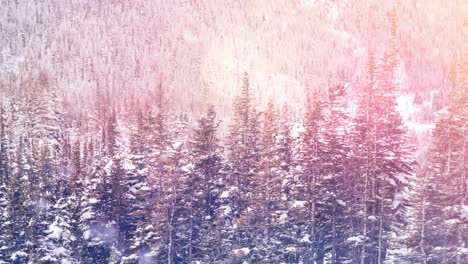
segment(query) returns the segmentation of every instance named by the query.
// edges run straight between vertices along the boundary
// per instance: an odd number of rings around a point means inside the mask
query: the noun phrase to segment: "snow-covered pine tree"
[[[149,157],[150,170],[148,179],[149,187],[152,188],[149,192],[151,199],[150,205],[152,214],[151,225],[146,226],[148,232],[153,235],[147,241],[150,251],[144,254],[144,258],[149,261],[175,263],[181,259],[182,253],[181,245],[176,243],[180,236],[184,232],[179,233],[177,228],[181,228],[181,212],[185,211],[183,200],[184,197],[179,193],[186,174],[183,169],[187,163],[186,150],[183,139],[179,140],[171,136],[170,132],[176,129],[182,129],[182,127],[175,128],[170,126],[169,114],[169,106],[166,92],[160,79],[157,89],[156,100],[156,108],[150,113],[149,123],[151,128],[151,133],[149,139],[151,147]]]
[[[54,219],[46,231],[46,236],[42,242],[45,249],[45,256],[40,259],[41,263],[53,264],[70,263],[76,263],[76,259],[74,257],[74,250],[80,250],[73,248],[73,243],[76,238],[72,232],[72,229],[74,224],[72,217],[72,213],[73,211],[71,207],[75,206],[75,200],[69,199],[69,197],[62,197],[54,205],[52,209],[54,213]]]
[[[468,211],[466,203],[467,192],[467,177],[468,165],[467,158],[468,152],[467,148],[468,136],[468,86],[459,86],[451,92],[449,107],[440,113],[433,134],[433,140],[430,152],[430,172],[428,180],[427,197],[428,202],[426,223],[427,231],[425,242],[426,246],[428,263],[444,262],[463,263],[468,260],[467,245],[468,240],[467,231],[467,225]]]
[[[279,118],[278,130],[278,134],[276,138],[276,143],[278,146],[278,152],[281,169],[283,173],[290,172],[293,165],[293,141],[291,133],[292,125],[291,114],[290,108],[288,104],[284,103],[280,111]]]
[[[190,152],[191,170],[185,186],[184,192],[188,197],[189,211],[188,248],[188,253],[187,262],[201,261],[202,262],[210,261],[218,257],[221,241],[218,239],[223,231],[223,225],[217,226],[216,221],[222,221],[223,216],[220,210],[220,197],[224,186],[224,177],[225,163],[217,134],[219,123],[216,119],[216,112],[213,106],[209,105],[206,116],[199,117],[198,126],[194,128],[190,142]]]
[[[291,211],[293,215],[297,231],[297,241],[300,261],[307,263],[320,260],[323,256],[324,248],[319,248],[320,237],[324,231],[317,228],[320,226],[319,211],[320,188],[323,175],[323,159],[326,148],[323,128],[325,120],[324,103],[318,92],[319,91],[315,91],[313,97],[308,95],[306,107],[306,111],[303,123],[304,128],[298,148],[299,153],[296,156],[296,161],[300,167],[298,181],[294,189],[294,199]]]
[[[122,208],[121,202],[122,198],[121,188],[120,184],[123,173],[120,164],[119,148],[117,144],[118,132],[117,115],[115,109],[113,109],[105,124],[102,134],[102,141],[101,154],[95,157],[93,167],[86,185],[86,190],[81,200],[82,206],[80,220],[80,225],[85,243],[83,247],[82,259],[84,262],[101,263],[108,263],[112,260],[118,261],[121,248],[120,242],[121,234],[119,225]]]
[[[83,239],[80,255],[80,260],[84,263],[93,263],[104,264],[109,262],[110,252],[110,248],[109,243],[116,231],[108,224],[107,218],[103,211],[110,206],[109,203],[108,187],[107,180],[103,174],[104,170],[103,162],[98,155],[94,160],[94,164],[90,169],[88,178],[85,184],[84,192],[81,197],[80,229]]]
[[[64,126],[62,108],[56,86],[44,72],[40,72],[37,77],[33,78],[24,89],[30,92],[25,100],[23,110],[27,116],[25,120],[26,135],[31,144],[32,151],[31,172],[30,177],[32,201],[34,201],[35,214],[32,218],[31,222],[32,230],[32,241],[33,247],[30,261],[39,263],[48,261],[48,249],[46,243],[46,239],[48,227],[53,222],[52,209],[54,204],[60,199],[59,194],[58,182],[61,176],[60,170],[64,133],[63,124]]]
[[[84,242],[83,235],[81,231],[81,213],[83,209],[82,204],[82,198],[84,196],[87,178],[86,172],[88,171],[87,157],[88,153],[86,145],[86,141],[83,145],[85,146],[82,152],[82,146],[81,142],[78,138],[73,145],[71,152],[70,170],[71,174],[68,185],[69,187],[69,192],[65,191],[63,198],[66,198],[66,205],[63,207],[68,210],[69,218],[69,231],[71,235],[70,242],[71,253],[70,258],[77,262],[81,262],[81,254],[83,251],[83,246]]]
[[[129,245],[129,253],[122,258],[122,263],[137,263],[146,261],[144,256],[150,252],[150,243],[155,235],[152,229],[152,220],[151,216],[152,204],[151,189],[148,185],[148,171],[149,173],[148,162],[149,147],[148,138],[149,133],[148,124],[148,118],[143,111],[138,110],[135,119],[135,125],[131,127],[130,134],[130,147],[129,152],[125,160],[126,176],[129,186],[129,190],[130,194],[126,200],[133,203],[126,205],[130,208],[128,217],[133,219],[134,222],[128,235]]]
[[[369,67],[368,76],[369,80],[363,95],[360,100],[357,113],[353,122],[352,133],[354,137],[354,147],[353,152],[357,154],[353,162],[357,181],[357,190],[364,195],[359,200],[361,210],[357,214],[361,229],[360,235],[350,237],[347,241],[361,246],[359,259],[361,263],[382,263],[385,259],[387,251],[389,238],[405,203],[401,200],[413,173],[414,160],[406,129],[396,108],[396,98],[398,91],[396,80],[396,72],[398,65],[398,55],[396,45],[392,42],[389,49],[385,53],[381,63],[376,67],[373,53],[369,51]],[[396,32],[396,24],[392,23],[391,31]]]
[[[279,138],[279,124],[280,116],[272,100],[270,100],[263,114],[261,142],[260,149],[261,158],[258,175],[255,178],[255,196],[253,197],[253,203],[255,214],[255,218],[256,234],[254,240],[255,248],[252,252],[252,260],[257,261],[278,262],[282,260],[282,252],[283,246],[281,242],[282,228],[287,214],[286,210],[287,206],[286,202],[283,198],[283,174],[282,166],[288,167],[288,138]],[[287,128],[283,127],[282,136],[287,136]],[[280,147],[282,147],[286,153],[281,153]],[[282,155],[286,160],[279,160]]]
[[[278,208],[277,212],[275,242],[280,244],[276,246],[277,261],[283,261],[287,263],[295,263],[299,261],[299,254],[300,244],[297,238],[298,227],[293,212],[297,207],[294,202],[297,196],[295,187],[299,186],[296,167],[297,164],[294,153],[294,147],[295,143],[293,139],[292,130],[294,123],[292,120],[290,110],[287,104],[284,104],[278,117],[278,133],[275,140],[276,146],[277,176],[277,180],[280,180],[279,201],[277,201]]]
[[[324,245],[318,248],[323,248],[323,257],[319,258],[331,263],[340,263],[346,260],[346,255],[348,248],[345,247],[346,235],[352,224],[349,220],[350,211],[348,205],[351,197],[348,194],[353,191],[348,183],[351,179],[346,172],[349,162],[350,150],[347,137],[350,119],[347,112],[346,95],[346,89],[344,85],[339,84],[328,87],[328,99],[325,106],[326,119],[324,125],[324,133],[325,149],[323,155],[323,177],[321,181],[320,196],[320,205],[319,209],[321,217],[320,225],[319,229],[324,231],[319,243]]]
[[[12,224],[10,213],[10,198],[9,200],[10,176],[11,178],[9,159],[9,143],[10,141],[8,135],[9,132],[7,124],[5,107],[1,101],[0,108],[0,263],[8,263],[10,255],[11,249],[9,242],[12,238],[11,229],[10,225]]]
[[[30,169],[31,168],[28,147],[28,141],[21,137],[20,137],[17,150],[17,168],[13,176],[11,184],[11,203],[10,207],[11,219],[11,229],[13,237],[12,249],[10,259],[14,263],[23,263],[28,261],[30,257],[31,251],[33,245],[31,239],[32,231],[31,220],[34,219],[34,201],[32,200],[30,180],[31,176]]]
[[[105,180],[103,174],[105,149],[105,124],[104,109],[98,101],[102,98],[97,96],[95,104],[96,112],[89,117],[92,121],[90,125],[89,129],[92,134],[85,142],[83,149],[83,157],[80,162],[82,174],[81,178],[83,189],[82,193],[76,195],[79,200],[79,210],[77,213],[78,228],[77,233],[77,240],[80,244],[76,252],[80,256],[76,258],[83,263],[107,263],[109,256],[109,248],[104,236],[100,235],[103,219],[101,211],[106,201],[101,199],[106,197],[101,191]],[[77,148],[72,151],[72,167],[77,168]]]
[[[111,250],[110,263],[119,263],[122,257],[130,253],[128,244],[135,230],[135,226],[131,214],[131,208],[127,205],[132,204],[134,197],[130,192],[130,186],[133,182],[132,181],[133,176],[130,172],[128,175],[125,167],[126,163],[124,146],[121,141],[126,137],[121,128],[121,124],[122,120],[117,118],[117,111],[113,109],[107,123],[106,143],[107,162],[104,171],[104,176],[109,186],[107,190],[109,197],[109,208],[103,211],[107,218],[108,224],[114,231],[113,237],[109,243]]]
[[[368,205],[373,198],[371,196],[371,178],[372,144],[371,139],[374,138],[372,122],[373,122],[372,109],[372,104],[371,100],[375,81],[375,56],[372,50],[368,50],[368,62],[367,75],[368,81],[359,97],[358,106],[350,127],[350,132],[352,143],[352,152],[353,154],[349,169],[352,173],[350,188],[354,190],[351,194],[353,203],[349,205],[351,212],[353,227],[349,232],[347,242],[349,248],[353,249],[351,256],[349,254],[347,259],[352,259],[357,263],[366,264],[367,249],[370,241],[368,237],[370,228],[369,223],[370,216],[368,211]]]
[[[189,172],[188,167],[188,163],[187,150],[182,141],[174,141],[166,152],[164,157],[166,164],[163,179],[163,186],[165,186],[164,195],[161,201],[166,214],[162,221],[158,222],[160,229],[163,243],[159,249],[158,259],[166,261],[169,263],[178,263],[187,258],[189,249],[187,239],[190,228],[190,221],[187,217],[189,210],[189,204],[187,200],[188,196],[182,192],[184,188],[183,187]]]
[[[397,18],[395,12],[390,13],[390,29],[391,37],[388,49],[385,53],[382,62],[378,67],[376,83],[377,88],[373,104],[375,113],[377,114],[375,127],[376,131],[374,161],[377,167],[376,176],[377,200],[378,221],[377,232],[377,263],[382,263],[386,258],[389,239],[394,230],[403,220],[403,216],[407,202],[408,187],[414,179],[414,173],[413,166],[415,165],[414,152],[414,146],[410,143],[410,139],[408,129],[403,122],[401,115],[397,109],[397,98],[399,91],[398,75],[399,59],[398,47],[396,43],[397,33]]]
[[[241,94],[234,100],[234,116],[230,127],[228,143],[229,151],[229,160],[233,169],[227,183],[230,191],[229,204],[225,205],[225,212],[232,220],[231,224],[233,231],[224,233],[231,237],[226,239],[232,243],[230,261],[248,259],[251,250],[255,247],[254,243],[255,230],[257,227],[254,221],[255,212],[253,207],[253,203],[256,189],[256,179],[259,168],[260,150],[260,143],[261,136],[260,131],[259,114],[255,108],[249,81],[248,73],[244,73]]]
[[[403,212],[401,222],[394,225],[392,232],[388,237],[389,243],[385,263],[401,263],[405,264],[416,263],[428,264],[427,251],[427,237],[428,220],[427,210],[429,205],[428,192],[430,184],[429,180],[431,171],[426,167],[418,168],[418,176],[413,180],[409,186],[409,190],[404,195],[408,197],[399,197],[400,201],[407,200],[407,205]]]
[[[120,141],[119,145],[120,153],[120,166],[123,174],[120,182],[120,186],[122,194],[122,211],[120,216],[119,229],[121,233],[121,241],[120,250],[122,254],[121,263],[137,263],[145,258],[145,254],[149,253],[149,249],[148,241],[152,239],[155,234],[149,229],[152,222],[150,209],[151,207],[150,190],[148,182],[148,132],[146,128],[147,124],[141,111],[136,116],[128,113],[126,119],[121,121],[119,128]]]

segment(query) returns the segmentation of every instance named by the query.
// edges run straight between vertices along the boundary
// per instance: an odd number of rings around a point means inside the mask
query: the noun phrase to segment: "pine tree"
[[[369,81],[360,102],[358,112],[355,118],[353,127],[354,143],[354,152],[358,154],[353,166],[356,171],[357,186],[364,195],[360,200],[361,209],[359,216],[362,228],[361,235],[352,237],[351,241],[359,242],[361,247],[360,258],[361,263],[371,262],[382,263],[385,259],[388,246],[388,238],[401,212],[400,207],[394,208],[394,199],[404,191],[410,180],[412,173],[413,159],[411,154],[412,148],[409,144],[409,138],[396,107],[397,86],[395,82],[395,77],[397,65],[397,53],[396,48],[393,43],[385,54],[381,64],[376,67],[373,53],[369,52]],[[392,32],[396,31],[392,25]]]
[[[148,179],[149,172],[148,163],[149,154],[148,141],[149,133],[148,124],[148,118],[142,111],[138,111],[136,119],[136,124],[131,131],[130,140],[131,150],[127,161],[131,166],[127,173],[132,175],[133,179],[132,188],[132,194],[135,198],[133,204],[131,205],[132,209],[130,214],[134,221],[134,234],[130,241],[130,250],[132,254],[123,258],[122,263],[135,263],[140,259],[144,260],[146,255],[150,252],[151,241],[154,241],[156,235],[153,231],[152,219],[151,217],[153,197],[150,195],[155,194],[149,186]],[[148,261],[152,258],[148,256]]]
[[[114,109],[108,119],[102,141],[103,142],[102,155],[95,160],[88,184],[88,190],[81,200],[82,206],[80,219],[83,236],[86,245],[83,249],[83,260],[95,263],[109,263],[112,259],[117,261],[124,246],[121,245],[122,241],[121,218],[123,214],[122,202],[123,194],[121,183],[123,175],[123,171],[121,167],[120,161],[118,141],[118,133],[117,115]]]
[[[81,205],[80,220],[80,229],[83,239],[82,251],[80,255],[81,261],[85,263],[96,263],[103,264],[109,262],[110,252],[110,248],[109,243],[115,234],[115,231],[112,226],[107,224],[108,220],[104,212],[109,205],[109,199],[108,190],[106,189],[108,181],[103,174],[103,169],[102,161],[95,159],[95,161],[90,172],[89,180],[86,182],[84,192],[80,200]]]
[[[430,153],[430,171],[428,182],[427,198],[428,202],[426,223],[427,227],[426,246],[428,263],[455,261],[456,264],[466,262],[467,225],[466,208],[466,197],[467,189],[466,178],[467,164],[466,159],[467,153],[467,130],[468,96],[467,89],[462,87],[461,91],[451,96],[450,106],[440,114],[433,133],[433,146]]]
[[[300,228],[297,224],[296,217],[294,213],[298,208],[295,202],[298,195],[295,191],[300,190],[297,187],[301,185],[298,178],[300,165],[298,166],[300,159],[296,159],[295,144],[292,133],[293,124],[290,111],[288,106],[284,104],[281,112],[278,117],[278,132],[275,139],[276,149],[275,153],[276,157],[276,179],[279,189],[275,195],[277,200],[276,205],[275,222],[276,230],[273,241],[276,245],[276,251],[270,254],[279,262],[282,261],[288,263],[295,263],[299,261],[299,256],[298,252],[301,247],[301,243],[297,236]]]
[[[20,263],[27,262],[29,257],[31,256],[31,246],[33,246],[31,239],[32,232],[31,219],[34,219],[35,212],[34,203],[32,199],[30,182],[29,181],[31,176],[30,171],[31,166],[30,165],[27,141],[21,137],[18,148],[17,161],[17,170],[13,176],[10,189],[12,198],[10,208],[12,226],[11,224],[12,235],[15,239],[12,245],[12,254],[10,259],[15,263]]]
[[[324,232],[320,243],[323,243],[324,253],[324,258],[331,263],[338,263],[346,260],[346,254],[347,248],[345,247],[346,231],[350,229],[351,225],[348,216],[350,214],[348,206],[350,199],[348,193],[353,191],[350,187],[348,178],[346,174],[346,168],[348,167],[350,152],[349,145],[346,137],[348,130],[350,120],[346,109],[346,88],[342,85],[329,86],[328,93],[328,99],[325,111],[327,112],[325,124],[324,140],[326,145],[323,155],[323,178],[321,182],[320,199],[321,204],[319,208],[321,219],[321,224],[319,228]]]
[[[230,127],[229,140],[229,156],[232,168],[234,169],[229,180],[230,192],[229,204],[224,207],[231,217],[232,225],[236,226],[232,232],[230,240],[233,244],[231,255],[232,260],[237,259],[241,259],[245,257],[243,252],[250,252],[255,247],[254,243],[254,230],[258,223],[255,222],[254,204],[256,185],[256,179],[259,168],[260,157],[261,157],[259,143],[261,138],[259,118],[259,114],[255,109],[248,76],[247,73],[244,73],[241,94],[234,100],[234,118]]]
[[[189,225],[187,237],[188,251],[187,261],[208,261],[217,255],[215,249],[220,241],[217,239],[222,231],[217,227],[215,222],[219,216],[220,198],[224,177],[223,172],[225,165],[217,135],[217,131],[219,124],[216,120],[216,113],[213,106],[209,106],[208,111],[206,116],[202,116],[198,121],[198,126],[193,130],[193,134],[190,144],[190,159],[193,167],[190,172],[185,188],[184,192],[187,196],[188,208]]]
[[[40,242],[44,245],[41,246],[45,248],[45,255],[40,259],[41,263],[53,264],[64,263],[73,263],[77,261],[73,257],[73,251],[72,244],[74,239],[76,239],[71,232],[72,226],[72,220],[70,215],[72,211],[70,207],[74,205],[66,198],[62,198],[57,201],[53,208],[54,214],[54,219],[47,229],[45,238]]]
[[[53,206],[60,198],[60,188],[57,188],[60,177],[60,169],[64,135],[63,122],[63,114],[61,108],[60,100],[55,86],[44,72],[41,72],[36,79],[31,82],[33,90],[29,95],[24,106],[24,110],[28,117],[25,121],[26,135],[31,142],[31,178],[30,178],[32,201],[36,203],[33,207],[37,210],[32,218],[32,241],[33,247],[30,261],[39,263],[48,261],[48,249],[46,243],[47,230],[49,226],[53,221]]]
[[[151,170],[149,176],[149,186],[153,186],[153,190],[150,190],[152,213],[152,225],[147,227],[153,235],[148,243],[151,244],[149,252],[145,254],[145,258],[155,261],[173,263],[180,261],[181,250],[176,243],[179,234],[177,231],[180,214],[183,210],[183,198],[179,192],[184,179],[186,175],[182,168],[186,165],[186,150],[183,140],[177,140],[171,137],[170,132],[173,128],[170,125],[168,113],[169,109],[165,90],[160,79],[156,97],[156,107],[155,112],[151,114],[149,123],[152,128],[152,132],[150,136],[151,146],[149,161],[151,165]]]
[[[0,263],[8,263],[11,250],[8,241],[11,241],[12,237],[10,224],[12,224],[11,219],[9,205],[10,207],[10,198],[8,194],[8,190],[10,178],[10,174],[9,153],[8,149],[9,147],[9,142],[7,126],[6,121],[6,115],[3,104],[0,107]]]
[[[313,99],[309,96],[307,100],[306,110],[306,114],[303,121],[304,131],[301,139],[297,161],[301,167],[298,184],[293,188],[297,189],[294,192],[296,196],[293,202],[294,205],[292,209],[298,229],[298,242],[301,261],[308,263],[323,258],[323,248],[318,248],[321,234],[317,228],[321,225],[318,218],[319,210],[318,204],[320,198],[319,194],[323,173],[323,159],[325,151],[325,146],[323,126],[325,121],[324,108],[324,102],[315,91]]]

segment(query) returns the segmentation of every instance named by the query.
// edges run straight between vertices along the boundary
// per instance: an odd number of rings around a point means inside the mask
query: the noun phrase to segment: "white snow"
[[[47,263],[53,263],[57,261],[56,258],[53,257],[49,255],[46,256],[41,258],[40,260]]]
[[[300,123],[295,123],[292,127],[290,135],[294,139],[300,138],[298,137],[305,132],[305,127]]]
[[[36,204],[35,209],[38,211],[45,211],[49,210],[50,206],[49,202],[46,200],[42,198],[40,198]]]
[[[67,251],[68,250],[63,247],[58,247],[54,249],[53,252],[54,255],[59,256],[65,255]]]
[[[125,197],[130,200],[134,200],[137,198],[135,196],[129,193],[125,194]]]
[[[196,44],[199,40],[197,36],[193,33],[193,31],[187,29],[185,30],[184,30],[182,34],[184,41],[188,43],[189,44]]]
[[[232,212],[232,208],[228,205],[226,206],[221,206],[220,209],[223,210],[225,216],[226,215],[227,215],[231,213]]]
[[[393,201],[392,205],[392,209],[394,209],[398,208],[399,205],[405,200],[405,196],[403,194],[399,193],[397,193],[394,198]]]
[[[337,204],[343,207],[346,207],[347,206],[346,202],[345,202],[342,200],[337,200]]]
[[[236,249],[232,251],[235,255],[240,256],[245,256],[249,254],[250,253],[250,249],[248,248],[243,248],[239,249]]]
[[[452,226],[458,224],[460,222],[459,219],[452,219],[445,221],[446,224],[450,226]]]
[[[346,241],[349,243],[353,243],[355,245],[362,244],[364,240],[362,236],[352,236],[354,237],[349,237]]]
[[[8,49],[3,49],[1,53],[0,54],[1,63],[0,64],[0,69],[2,72],[6,72],[14,74],[18,74],[19,68],[20,70],[20,65],[24,62],[24,58],[22,57],[13,55],[11,51]]]
[[[49,228],[49,232],[48,237],[54,239],[59,239],[61,236],[63,232],[63,229],[57,225],[57,221],[56,221],[50,225]]]
[[[461,218],[463,219],[468,218],[468,205],[463,205],[462,209],[461,210]]]
[[[302,208],[306,206],[307,202],[308,201],[295,201],[292,203],[292,207],[295,208]]]
[[[85,221],[93,218],[94,214],[92,212],[88,211],[87,211],[83,213],[80,218],[83,221]]]
[[[185,173],[189,173],[191,172],[193,168],[193,164],[191,163],[188,164],[181,167],[181,171]]]
[[[25,252],[21,251],[17,251],[13,253],[10,258],[12,261],[16,261],[19,258],[24,258],[28,256],[29,255]]]
[[[172,145],[172,148],[175,150],[180,150],[184,143],[185,142],[180,141],[176,141],[178,142],[174,142]]]
[[[227,191],[223,191],[220,196],[220,198],[228,198],[230,196],[230,192],[226,190]]]
[[[310,235],[308,234],[307,234],[303,236],[300,240],[301,243],[312,243],[310,239]]]
[[[288,252],[296,252],[297,251],[296,247],[293,247],[291,246],[284,249]]]
[[[316,0],[302,0],[301,3],[304,7],[310,8],[314,7],[314,6],[316,2]]]
[[[279,218],[279,221],[282,223],[286,222],[286,221],[288,218],[288,216],[286,212],[282,212],[282,213]]]
[[[89,201],[90,204],[94,204],[98,203],[98,200],[95,198],[90,198]]]
[[[229,198],[231,196],[231,192],[233,192],[237,191],[237,187],[232,187],[228,190],[226,190],[221,193],[220,198]]]
[[[147,186],[142,186],[144,187],[140,188],[140,190],[145,191],[149,191],[152,189]]]
[[[104,170],[108,176],[109,175],[112,173],[113,160],[111,158],[107,163],[104,168]]]
[[[124,161],[123,159],[122,166],[125,171],[132,171],[136,169],[136,167],[130,160],[126,159]]]

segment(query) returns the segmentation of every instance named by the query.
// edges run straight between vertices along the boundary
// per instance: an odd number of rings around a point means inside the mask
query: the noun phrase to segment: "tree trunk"
[[[363,226],[362,233],[364,241],[363,242],[361,254],[360,259],[360,264],[366,264],[365,259],[366,259],[366,255],[367,231],[367,192],[368,178],[368,174],[366,170],[365,175],[364,195],[363,202],[363,213],[364,211]]]
[[[382,243],[383,231],[384,205],[384,196],[385,198],[384,192],[384,188],[382,188],[381,195],[381,203],[379,224],[379,228],[378,247],[378,254],[377,263],[380,264],[382,263],[382,247],[383,247]]]
[[[333,199],[332,212],[332,248],[331,252],[332,256],[331,262],[332,264],[337,263],[336,256],[336,223],[335,219],[336,209],[336,198]]]
[[[190,200],[191,198],[190,204],[191,202],[190,212],[190,216],[189,214],[190,219],[189,228],[189,246],[188,251],[189,249],[188,255],[189,253],[188,259],[188,263],[192,263],[192,257],[193,239],[193,198],[191,195]]]
[[[462,151],[461,172],[461,183],[460,181],[461,187],[461,193],[460,210],[465,210],[464,209],[465,205],[465,200],[467,196],[466,185],[466,178],[465,159],[467,138],[465,138]],[[462,212],[460,211],[460,222],[458,228],[458,246],[459,250],[456,250],[458,251],[463,248],[465,248],[465,243],[463,237],[465,226]],[[460,254],[460,252],[457,252],[456,263],[457,264],[462,264],[463,262],[463,254]]]
[[[422,222],[420,232],[420,241],[419,245],[423,259],[423,264],[427,264],[427,255],[425,251],[425,236],[426,208],[426,179],[427,175],[425,175],[423,181],[422,205],[421,203],[422,210]]]

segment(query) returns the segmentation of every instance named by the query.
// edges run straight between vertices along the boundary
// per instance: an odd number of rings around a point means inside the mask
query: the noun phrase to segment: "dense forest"
[[[449,27],[461,29],[458,37],[441,30],[447,44],[438,38],[431,39],[441,49],[435,53],[410,50],[415,46],[427,51],[425,33],[401,36],[411,29],[404,24],[427,25],[415,8],[425,8],[441,18],[448,12],[437,4],[381,3],[369,1],[362,5],[327,1],[292,1],[286,5],[259,3],[259,17],[242,1],[226,4],[229,9],[210,1],[183,1],[173,4],[155,1],[66,1],[4,1],[0,16],[1,55],[0,69],[0,264],[37,264],[264,263],[457,264],[468,263],[468,146],[468,57],[463,45],[465,25],[455,13]],[[262,23],[270,16],[303,18],[286,21],[296,29],[273,35]],[[200,27],[208,32],[196,37],[197,26],[182,30],[174,14],[199,15]],[[247,28],[256,28],[267,45],[252,45],[242,32]],[[216,38],[227,26],[236,39],[244,39],[245,46],[227,45],[231,37]],[[290,41],[291,47],[284,45],[283,33],[291,40],[305,31],[323,38]],[[245,27],[237,28],[231,20],[217,17],[218,11]],[[279,66],[282,74],[262,76]],[[375,8],[375,14],[367,16],[361,12]],[[288,28],[279,21],[275,28]],[[466,8],[457,1],[455,7]],[[234,50],[236,61],[229,55]]]
[[[429,164],[417,178],[414,172],[418,167],[413,158],[414,148],[410,143],[407,131],[396,109],[395,88],[392,84],[393,53],[388,51],[382,64],[375,64],[374,54],[369,52],[369,81],[359,98],[357,111],[351,115],[346,109],[346,86],[338,84],[309,96],[304,116],[298,120],[292,120],[287,105],[278,106],[272,101],[260,112],[251,93],[248,74],[244,73],[241,93],[235,100],[226,144],[222,144],[217,132],[219,124],[214,107],[207,105],[207,111],[192,128],[187,115],[170,111],[162,80],[158,83],[154,100],[129,98],[120,109],[103,93],[98,92],[94,113],[86,118],[87,124],[69,124],[67,114],[45,73],[28,85],[34,89],[16,97],[2,97],[0,128],[1,185],[0,260],[4,263],[359,263],[463,263],[467,262],[466,195],[468,98],[467,89],[454,90],[449,108],[440,115],[435,129]]]

